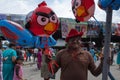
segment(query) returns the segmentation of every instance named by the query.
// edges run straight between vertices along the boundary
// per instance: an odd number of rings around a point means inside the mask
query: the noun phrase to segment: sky
[[[43,1],[46,1],[48,7],[49,7],[55,12],[58,17],[69,18],[73,18],[73,19],[75,18],[71,9],[72,5],[71,7],[71,1],[73,0],[0,0],[0,13],[5,13],[9,14],[7,13],[14,14],[28,14],[29,12],[34,10],[38,5],[40,3]],[[99,21],[106,21],[106,12],[98,7],[97,2],[98,4],[98,0],[94,0],[95,2],[95,10],[94,15],[98,22]],[[120,10],[114,11],[116,10],[113,10],[112,21],[114,23],[120,23]],[[89,20],[95,20],[94,18],[90,18]]]

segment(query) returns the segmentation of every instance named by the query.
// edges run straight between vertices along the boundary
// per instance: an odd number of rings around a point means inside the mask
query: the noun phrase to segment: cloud
[[[50,5],[49,6],[53,9],[55,13],[58,13],[56,14],[60,17],[70,18],[74,18],[74,16],[71,9],[71,0],[65,0],[61,2],[58,1],[60,0],[54,0],[54,2]]]
[[[36,5],[36,8],[38,3],[33,0],[11,0],[13,1],[9,0],[0,0],[0,6],[1,4],[0,11],[1,13],[5,13],[16,14],[26,14],[32,10],[34,10]]]
[[[28,14],[28,13],[36,8],[38,4],[42,2],[43,1],[37,0],[11,0],[13,1],[9,0],[0,0],[0,5],[1,5],[0,9],[0,13],[4,13],[17,14]],[[48,5],[48,7],[49,7],[56,13],[58,17],[73,18],[74,18],[74,16],[71,9],[71,0],[45,0]],[[95,2],[96,7],[94,15],[97,20],[100,21],[106,21],[106,12],[99,8],[97,4],[98,0],[94,0]],[[120,14],[119,16],[120,10],[117,11],[113,11],[112,23],[113,22],[120,22]],[[90,20],[94,20],[92,17]]]

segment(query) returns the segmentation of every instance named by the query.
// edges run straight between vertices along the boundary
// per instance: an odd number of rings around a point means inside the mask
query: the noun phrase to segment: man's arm
[[[92,56],[91,55],[89,56],[90,62],[89,67],[88,68],[93,75],[96,76],[100,75],[102,73],[103,63],[103,55],[100,59],[100,62],[98,66],[96,66],[96,63],[95,65],[94,60]]]

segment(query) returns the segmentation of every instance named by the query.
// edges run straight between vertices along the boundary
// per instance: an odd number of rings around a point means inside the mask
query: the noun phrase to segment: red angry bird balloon
[[[48,7],[45,1],[43,1],[43,2],[39,4],[37,8],[33,11],[29,21],[27,23],[28,25],[26,27],[33,35],[38,36],[49,36],[55,32],[58,28],[59,26],[59,22],[58,18],[54,12],[53,11],[53,10]]]
[[[72,10],[74,15],[76,19],[76,20],[80,22],[81,21],[82,22],[87,21],[94,15],[95,7],[94,0],[72,0]]]

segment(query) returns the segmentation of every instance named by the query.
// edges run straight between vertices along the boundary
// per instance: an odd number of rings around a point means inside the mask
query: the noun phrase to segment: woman
[[[3,80],[13,80],[14,70],[14,63],[16,59],[17,55],[15,48],[15,44],[10,43],[9,46],[9,48],[4,51],[3,54]]]
[[[3,63],[1,62],[3,62],[2,59],[2,43],[0,39],[0,80],[3,80],[2,73],[2,67]]]

